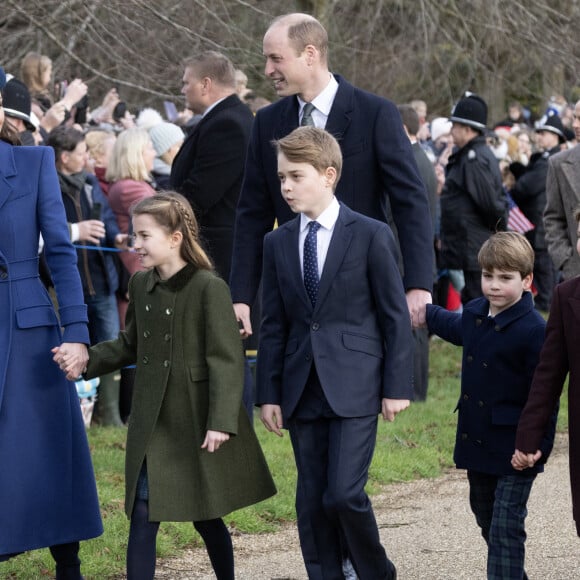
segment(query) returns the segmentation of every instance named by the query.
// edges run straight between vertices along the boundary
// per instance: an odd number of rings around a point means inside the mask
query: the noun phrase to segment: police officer
[[[462,304],[481,295],[481,274],[477,258],[480,247],[492,233],[506,228],[508,207],[498,163],[486,142],[487,105],[483,99],[477,95],[468,92],[455,104],[450,117],[452,124],[451,133],[456,147],[447,164],[445,184],[441,196],[441,267],[464,272],[465,284],[461,296]]]
[[[534,276],[534,285],[537,291],[535,299],[535,307],[540,310],[549,311],[553,288],[556,282],[556,274],[554,266],[548,253],[542,216],[547,203],[546,190],[546,181],[548,170],[548,158],[561,151],[561,146],[565,141],[564,127],[558,115],[553,113],[542,118],[536,128],[537,137],[536,141],[540,151],[533,154],[525,171],[518,179],[511,193],[514,200],[528,219],[536,227],[525,234],[535,251]]]

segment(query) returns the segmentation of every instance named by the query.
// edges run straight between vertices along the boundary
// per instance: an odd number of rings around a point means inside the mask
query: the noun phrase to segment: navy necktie
[[[314,121],[312,117],[312,113],[315,107],[312,103],[306,103],[303,108],[302,118],[301,122],[301,126],[310,126],[314,127],[315,125]]]
[[[303,268],[304,284],[309,297],[313,306],[315,305],[317,298],[319,283],[317,251],[317,232],[320,227],[319,223],[315,221],[311,221],[308,225],[309,229],[304,242],[303,255]]]

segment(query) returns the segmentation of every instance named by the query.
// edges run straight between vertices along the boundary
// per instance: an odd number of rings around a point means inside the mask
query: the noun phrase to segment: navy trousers
[[[368,471],[374,450],[377,428],[377,415],[353,418],[339,417],[331,410],[314,371],[296,411],[287,422],[293,447],[298,472],[297,499],[296,503],[302,551],[310,578],[343,579],[342,562],[344,552],[348,554],[360,580],[389,580],[395,577],[395,567],[388,558],[380,541],[377,525],[370,501],[364,489],[368,478]],[[309,543],[314,542],[314,551]]]

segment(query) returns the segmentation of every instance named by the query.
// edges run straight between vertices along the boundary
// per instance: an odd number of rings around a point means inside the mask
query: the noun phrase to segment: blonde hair
[[[228,87],[234,89],[236,88],[236,70],[233,64],[228,57],[223,54],[216,51],[207,50],[192,57],[185,59],[184,64],[185,68],[191,68],[195,76],[200,79],[208,77],[214,82],[224,87]]]
[[[340,178],[343,162],[341,149],[336,139],[329,133],[323,129],[310,126],[299,127],[283,138],[272,142],[278,154],[282,153],[289,161],[296,163],[306,163],[313,166],[319,173],[323,173],[328,167],[333,167],[336,171],[335,189]]]
[[[85,135],[85,141],[87,145],[88,151],[91,157],[96,160],[98,156],[103,156],[105,153],[105,144],[107,141],[116,139],[116,135],[111,131],[100,129],[95,129],[88,131]]]
[[[494,233],[482,246],[478,254],[478,261],[481,268],[490,271],[494,270],[515,271],[519,272],[523,278],[527,276],[533,272],[534,264],[534,252],[531,245],[524,235],[518,233],[509,231]]]
[[[34,52],[30,52],[26,54],[21,63],[20,74],[22,82],[27,86],[31,93],[43,93],[47,91],[47,87],[43,85],[42,78],[44,74],[52,65],[52,60],[47,56]]]
[[[213,264],[201,245],[199,239],[199,227],[191,206],[185,197],[178,193],[171,191],[164,191],[142,200],[131,209],[132,216],[141,215],[150,215],[156,223],[170,234],[177,231],[181,232],[183,239],[180,249],[181,258],[199,269],[213,270]]]
[[[143,156],[144,149],[151,140],[147,131],[140,128],[131,128],[120,133],[113,148],[106,174],[106,180],[112,183],[124,179],[131,179],[137,181],[149,181],[150,177]]]

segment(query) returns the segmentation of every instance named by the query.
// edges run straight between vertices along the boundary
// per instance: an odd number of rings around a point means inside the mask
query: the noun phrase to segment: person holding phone
[[[77,245],[78,268],[83,286],[84,298],[88,308],[89,328],[91,344],[116,338],[120,329],[116,298],[119,281],[113,253],[106,251],[106,247],[126,248],[128,234],[121,234],[114,214],[94,175],[89,174],[84,170],[88,154],[84,135],[76,129],[62,126],[52,131],[47,142],[55,150],[56,166],[68,223],[71,223],[71,238]],[[122,426],[119,410],[119,377],[115,372],[100,377],[96,418],[103,425]]]

